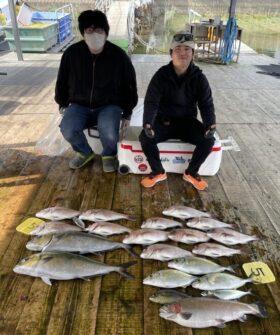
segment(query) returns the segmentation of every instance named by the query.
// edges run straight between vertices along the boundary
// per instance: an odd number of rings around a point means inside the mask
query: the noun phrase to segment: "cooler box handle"
[[[94,138],[99,138],[99,133],[97,127],[98,126],[92,126],[92,127],[87,129],[88,131],[88,136]]]
[[[228,136],[228,138],[226,139],[220,140],[221,144],[221,149],[224,151],[232,150],[235,151],[240,151],[240,149],[237,143],[232,136]]]

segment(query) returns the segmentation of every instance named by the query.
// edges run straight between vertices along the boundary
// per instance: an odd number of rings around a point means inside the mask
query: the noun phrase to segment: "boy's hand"
[[[145,124],[144,126],[144,130],[147,137],[152,139],[153,137],[154,139],[155,134],[153,129],[152,128],[150,124]]]
[[[216,125],[214,124],[215,125],[211,125],[206,131],[204,135],[205,138],[208,139],[213,137],[215,133],[216,129]]]

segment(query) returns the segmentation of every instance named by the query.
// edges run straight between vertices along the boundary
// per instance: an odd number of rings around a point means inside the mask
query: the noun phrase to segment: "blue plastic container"
[[[54,12],[34,12],[32,16],[32,21],[35,22],[39,22],[46,23],[51,21],[59,23],[58,24],[58,35],[57,39],[58,43],[62,43],[67,37],[71,35],[71,27],[70,14],[66,14]]]

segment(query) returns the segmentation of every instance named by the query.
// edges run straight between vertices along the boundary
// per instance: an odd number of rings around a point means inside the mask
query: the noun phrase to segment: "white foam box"
[[[143,111],[143,99],[139,99],[137,106],[134,108],[130,124],[130,126],[124,134],[120,132],[120,141],[118,147],[119,173],[124,174],[132,173],[135,174],[147,174],[151,172],[149,164],[142,150],[138,137],[142,129]],[[195,146],[178,140],[171,140],[166,142],[158,144],[162,164],[166,172],[183,173],[187,167],[192,156]],[[222,151],[229,150],[239,151],[240,150],[234,139],[230,136],[226,139],[221,140],[217,134],[215,136],[216,140],[211,152],[199,170],[199,175],[212,176],[216,174],[220,168],[222,157]],[[102,148],[97,129],[93,129],[85,130],[85,134],[91,147],[96,154],[101,154]]]
[[[132,173],[135,174],[147,174],[151,172],[149,164],[142,150],[142,148],[138,138],[143,127],[129,127],[125,134],[120,134],[121,139],[118,146],[119,173],[124,174]],[[195,146],[178,140],[169,140],[169,141],[158,144],[162,165],[166,172],[183,173],[187,167],[192,156]],[[199,173],[200,175],[209,176],[215,175],[219,170],[222,158],[222,150],[232,150],[239,151],[239,147],[231,136],[225,140],[220,140],[218,135],[215,135],[216,139],[212,151],[200,168]],[[100,154],[102,150],[102,148],[97,130],[90,130],[95,137],[90,136],[86,133],[87,138],[95,153]]]

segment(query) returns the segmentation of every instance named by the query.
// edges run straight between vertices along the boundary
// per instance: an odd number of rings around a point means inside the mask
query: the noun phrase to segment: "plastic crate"
[[[22,51],[35,52],[44,52],[49,49],[53,46],[57,44],[57,23],[53,23],[49,24],[34,24],[27,27],[18,27],[19,32],[20,40]],[[6,39],[8,43],[11,50],[16,50],[15,45],[13,33],[11,26],[5,26],[3,28],[6,35]]]
[[[55,12],[34,12],[32,16],[32,21],[35,22],[42,22],[44,23],[52,21],[53,22],[57,22],[58,26],[58,32],[57,39],[58,43],[60,43],[64,41],[67,37],[71,35],[71,27],[70,14],[66,14]]]
[[[57,32],[57,23],[48,23],[46,24],[34,24],[24,27],[20,27],[18,28],[19,34],[20,39],[25,37],[30,38],[34,37],[35,38],[39,37],[40,38],[47,39],[53,37]],[[6,34],[7,39],[8,38],[12,38],[14,37],[12,27],[10,26],[4,26],[3,28]]]

